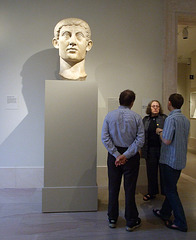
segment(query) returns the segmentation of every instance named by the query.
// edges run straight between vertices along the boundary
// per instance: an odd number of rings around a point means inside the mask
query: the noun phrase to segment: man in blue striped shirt
[[[175,94],[170,95],[168,103],[168,109],[170,112],[169,116],[166,118],[163,130],[158,127],[156,131],[160,137],[162,141],[160,161],[160,167],[163,183],[165,195],[165,199],[161,209],[153,209],[154,214],[164,220],[167,227],[169,228],[186,232],[187,230],[187,224],[186,219],[183,208],[177,190],[177,183],[181,173],[181,169],[185,168],[186,162],[187,147],[188,139],[190,124],[189,120],[181,113],[181,106],[183,105],[184,101],[183,97],[179,94],[175,93]],[[169,220],[173,212],[174,218],[173,222]]]
[[[144,143],[144,129],[142,119],[139,115],[131,110],[132,107],[135,100],[135,93],[130,90],[124,90],[120,95],[119,99],[120,105],[118,109],[112,111],[107,114],[103,123],[102,132],[102,141],[108,152],[107,167],[108,165],[109,191],[108,216],[109,223],[109,227],[113,228],[116,227],[116,223],[119,215],[119,209],[118,200],[122,176],[124,175],[125,203],[125,208],[126,230],[131,231],[140,226],[141,220],[138,216],[139,215],[135,201],[135,192],[139,169],[140,161],[140,156],[138,152]]]

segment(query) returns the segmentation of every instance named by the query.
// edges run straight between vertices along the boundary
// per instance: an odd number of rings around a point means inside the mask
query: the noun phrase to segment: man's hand
[[[124,165],[127,161],[127,157],[126,159],[125,155],[121,155],[117,157],[115,163],[116,167],[119,166]]]
[[[158,134],[159,135],[161,131],[162,133],[163,129],[159,128],[156,128],[156,134]]]
[[[159,135],[162,142],[167,145],[171,144],[171,140],[164,139],[162,136],[163,129],[159,128],[156,128],[156,134],[158,134]]]

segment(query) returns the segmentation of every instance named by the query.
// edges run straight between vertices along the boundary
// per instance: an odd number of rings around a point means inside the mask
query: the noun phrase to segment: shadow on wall
[[[3,143],[0,147],[0,158],[5,161],[5,166],[43,166],[44,140],[44,102],[45,80],[53,79],[58,80],[59,59],[58,52],[54,49],[48,49],[35,54],[30,57],[25,63],[21,72],[22,80],[22,92],[28,111],[27,115]],[[13,163],[14,159],[18,162]]]
[[[27,117],[32,118],[33,121],[37,119],[38,118],[39,120],[39,115],[37,114],[43,114],[44,106],[44,98],[45,84],[45,80],[56,79],[54,80],[58,79],[58,74],[59,62],[58,64],[59,58],[57,54],[59,54],[54,50],[56,49],[49,49],[38,53],[29,58],[25,63],[21,72],[22,80],[22,93],[24,97],[26,105],[27,105],[28,113]]]

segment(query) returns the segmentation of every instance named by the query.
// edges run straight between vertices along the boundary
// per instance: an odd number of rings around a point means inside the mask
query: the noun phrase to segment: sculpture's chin
[[[61,80],[77,81],[82,81],[86,80],[86,77],[87,75],[79,77],[69,76],[71,77],[67,76],[66,76],[59,74],[61,78]]]

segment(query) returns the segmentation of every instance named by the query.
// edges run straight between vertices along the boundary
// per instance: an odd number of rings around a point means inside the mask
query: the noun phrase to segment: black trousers
[[[147,173],[148,185],[148,194],[153,195],[155,195],[159,193],[158,178],[159,164],[160,152],[160,148],[158,147],[149,147],[147,155],[146,164]],[[160,176],[160,180],[161,194],[164,194],[161,177]],[[161,173],[160,174],[161,176]]]
[[[125,200],[125,217],[127,224],[130,224],[135,221],[138,217],[138,212],[135,200],[135,194],[136,186],[139,170],[140,161],[140,157],[139,153],[129,159],[128,160],[124,165],[116,167],[115,164],[115,157],[113,157],[109,152],[108,154],[108,159],[107,163],[108,167],[109,189],[109,193],[108,214],[108,218],[111,219],[117,220],[119,215],[119,203],[118,201],[120,188],[122,177],[123,176],[124,176],[124,180]],[[118,148],[118,151],[122,154],[127,149],[123,148]]]

